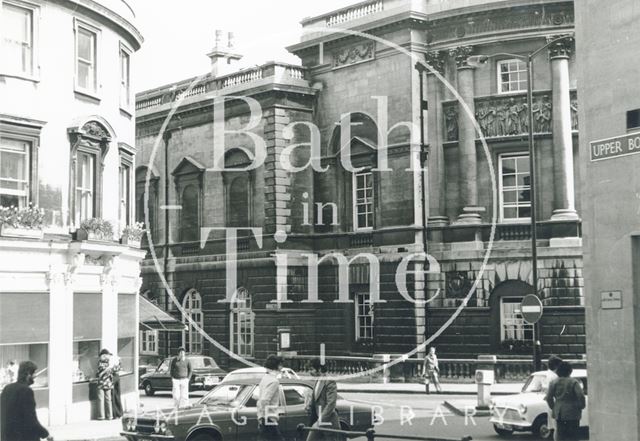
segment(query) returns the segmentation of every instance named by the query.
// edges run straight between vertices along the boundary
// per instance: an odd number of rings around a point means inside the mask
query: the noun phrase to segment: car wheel
[[[149,382],[145,382],[143,385],[145,394],[148,396],[153,396],[155,393],[155,391],[151,383]]]
[[[534,422],[532,426],[532,431],[534,436],[543,439],[552,439],[553,432],[549,429],[548,423],[547,416],[541,414]]]
[[[503,429],[494,424],[494,429],[495,431],[498,435],[503,437],[510,436],[513,434],[513,430]]]

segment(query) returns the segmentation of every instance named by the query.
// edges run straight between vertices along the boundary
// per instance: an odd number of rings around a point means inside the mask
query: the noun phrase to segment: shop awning
[[[143,330],[178,331],[182,331],[187,327],[183,323],[177,320],[142,296],[139,296],[140,302],[140,329]]]

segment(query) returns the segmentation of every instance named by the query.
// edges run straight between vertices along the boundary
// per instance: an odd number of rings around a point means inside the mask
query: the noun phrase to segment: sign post
[[[533,325],[533,362],[534,370],[538,370],[538,358],[537,349],[538,351],[537,340],[538,336],[536,334],[537,323],[542,316],[543,310],[543,306],[538,296],[534,294],[529,294],[522,299],[521,306],[521,313],[525,322]]]

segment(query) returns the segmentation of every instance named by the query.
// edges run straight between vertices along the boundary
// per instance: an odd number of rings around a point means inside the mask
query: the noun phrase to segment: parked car
[[[237,369],[229,373],[224,377],[223,382],[242,380],[252,379],[256,379],[260,380],[267,372],[267,369],[263,367],[251,367],[249,368],[245,368]],[[294,379],[298,379],[300,378],[296,372],[289,368],[282,368],[278,378]]]
[[[509,436],[516,432],[524,432],[531,431],[534,435],[543,439],[551,439],[553,433],[548,427],[549,409],[545,399],[550,380],[549,371],[539,371],[530,375],[523,387],[521,393],[507,396],[492,400],[491,413],[491,421],[497,434],[501,436]],[[577,378],[581,382],[586,397],[588,392],[586,369],[574,369],[571,377]],[[588,427],[588,410],[586,407],[582,413],[582,418],[580,422],[581,427]]]
[[[254,441],[258,434],[257,412],[258,386],[261,379],[255,378],[221,383],[190,408],[155,410],[149,410],[144,413],[136,415],[127,414],[122,418],[123,430],[120,434],[130,441],[156,440],[189,441]],[[313,393],[314,382],[289,379],[279,380],[282,386],[281,402],[285,404],[280,420],[280,428],[286,440],[296,440],[298,424],[308,424],[309,416],[305,408],[306,399]],[[344,400],[339,397],[337,404],[341,428],[345,430],[364,432],[371,427],[372,411],[371,407]]]
[[[219,383],[222,378],[226,375],[226,372],[218,366],[213,358],[205,356],[193,355],[187,355],[187,359],[190,361],[193,371],[189,387],[189,391],[202,390],[209,390]],[[154,395],[156,391],[172,391],[172,383],[170,373],[170,363],[173,358],[166,358],[160,363],[156,369],[141,376],[139,383],[139,388],[144,390],[146,395],[150,396]]]

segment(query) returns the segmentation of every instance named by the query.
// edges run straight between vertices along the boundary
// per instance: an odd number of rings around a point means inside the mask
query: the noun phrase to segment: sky
[[[137,25],[145,39],[144,46],[135,54],[133,76],[135,92],[139,92],[169,83],[204,74],[210,69],[210,59],[205,55],[214,47],[216,29],[234,33],[236,51],[245,55],[238,67],[254,66],[273,60],[299,64],[298,58],[288,53],[284,47],[298,42],[302,33],[300,22],[305,17],[317,15],[359,2],[357,0],[140,0],[127,0],[136,11]]]

